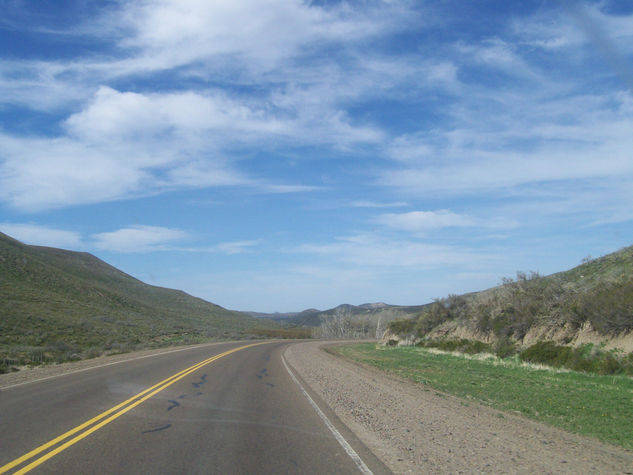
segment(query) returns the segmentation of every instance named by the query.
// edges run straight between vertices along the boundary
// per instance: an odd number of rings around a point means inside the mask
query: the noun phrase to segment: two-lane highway
[[[300,377],[283,361],[283,352],[289,342],[234,342],[202,346],[95,368],[0,390],[0,473],[265,473],[380,473],[388,471],[332,414],[301,382]]]

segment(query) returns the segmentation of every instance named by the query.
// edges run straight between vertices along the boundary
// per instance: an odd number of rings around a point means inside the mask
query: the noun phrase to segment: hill
[[[233,312],[180,291],[147,285],[87,253],[27,245],[0,233],[0,368],[13,365],[30,364],[94,356],[103,352],[122,352],[141,346],[192,342],[215,338],[239,338],[250,329],[263,326],[260,321],[239,312]]]
[[[381,320],[384,324],[392,320],[416,316],[427,307],[427,305],[415,306],[403,306],[391,305],[380,302],[381,303],[370,303],[358,305],[343,304],[327,310],[308,309],[301,312],[289,313],[261,313],[249,312],[249,315],[261,318],[266,318],[285,325],[318,327],[326,320],[336,316],[344,315],[351,318],[366,320],[375,328]]]
[[[483,291],[461,296],[452,295],[438,301],[414,318],[391,322],[387,339],[415,341],[424,338],[464,338],[478,340],[489,344],[517,343],[523,346],[546,340],[565,345],[579,345],[585,343],[603,343],[607,346],[633,350],[633,245],[597,259],[586,258],[582,264],[570,270],[543,277],[536,273],[518,272],[516,279],[504,279],[500,286]]]

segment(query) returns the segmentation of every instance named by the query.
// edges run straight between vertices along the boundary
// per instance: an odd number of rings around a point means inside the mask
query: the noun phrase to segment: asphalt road
[[[310,390],[297,374],[293,379],[281,357],[288,343],[276,342],[247,347],[248,342],[234,342],[194,348],[64,375],[0,390],[0,473],[110,473],[185,474],[202,473],[357,473],[368,470],[374,473],[386,473],[387,469],[336,417]],[[323,412],[320,416],[310,397]]]

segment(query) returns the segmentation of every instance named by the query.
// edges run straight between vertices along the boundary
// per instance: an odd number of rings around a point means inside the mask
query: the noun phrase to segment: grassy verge
[[[339,354],[460,397],[477,401],[500,410],[517,412],[530,418],[567,430],[596,438],[605,442],[633,449],[633,379],[626,376],[612,376],[594,375],[571,371],[564,372],[521,365],[517,360],[503,360],[496,358],[483,359],[479,357],[442,353],[424,348],[388,348],[378,347],[374,344],[358,344],[335,348]]]

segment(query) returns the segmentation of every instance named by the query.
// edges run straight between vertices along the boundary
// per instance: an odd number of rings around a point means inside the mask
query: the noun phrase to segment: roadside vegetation
[[[378,368],[437,390],[463,398],[466,404],[471,400],[504,411],[513,412],[576,433],[596,438],[602,441],[627,448],[633,449],[633,405],[631,401],[633,390],[633,379],[624,375],[603,375],[551,368],[528,362],[518,355],[502,358],[489,354],[450,353],[430,347],[389,347],[372,344],[357,344],[333,348],[341,355]],[[548,353],[536,348],[527,355]],[[461,343],[467,347],[472,343]],[[585,348],[590,353],[594,349]]]
[[[568,271],[544,277],[535,272],[518,272],[516,279],[504,278],[500,286],[474,294],[454,295],[439,299],[414,318],[389,322],[388,329],[391,333],[414,341],[442,333],[442,328],[460,328],[484,341],[494,341],[499,345],[508,347],[508,342],[521,344],[530,330],[539,329],[565,330],[566,334],[556,343],[564,345],[571,343],[576,332],[587,326],[607,339],[633,331],[633,247],[629,247],[597,259],[586,258],[581,265]],[[573,359],[573,355],[561,356],[565,361],[568,357]],[[552,348],[537,351],[554,352]]]
[[[415,347],[433,348],[449,352],[455,352],[467,354],[489,354],[503,359],[511,358],[515,361],[538,364],[556,368],[561,368],[602,375],[612,375],[616,374],[633,376],[633,353],[627,353],[619,349],[606,350],[601,345],[585,344],[574,347],[559,345],[551,341],[540,341],[530,346],[522,348],[509,340],[500,340],[494,345],[475,340],[461,339],[424,339],[417,343]]]

